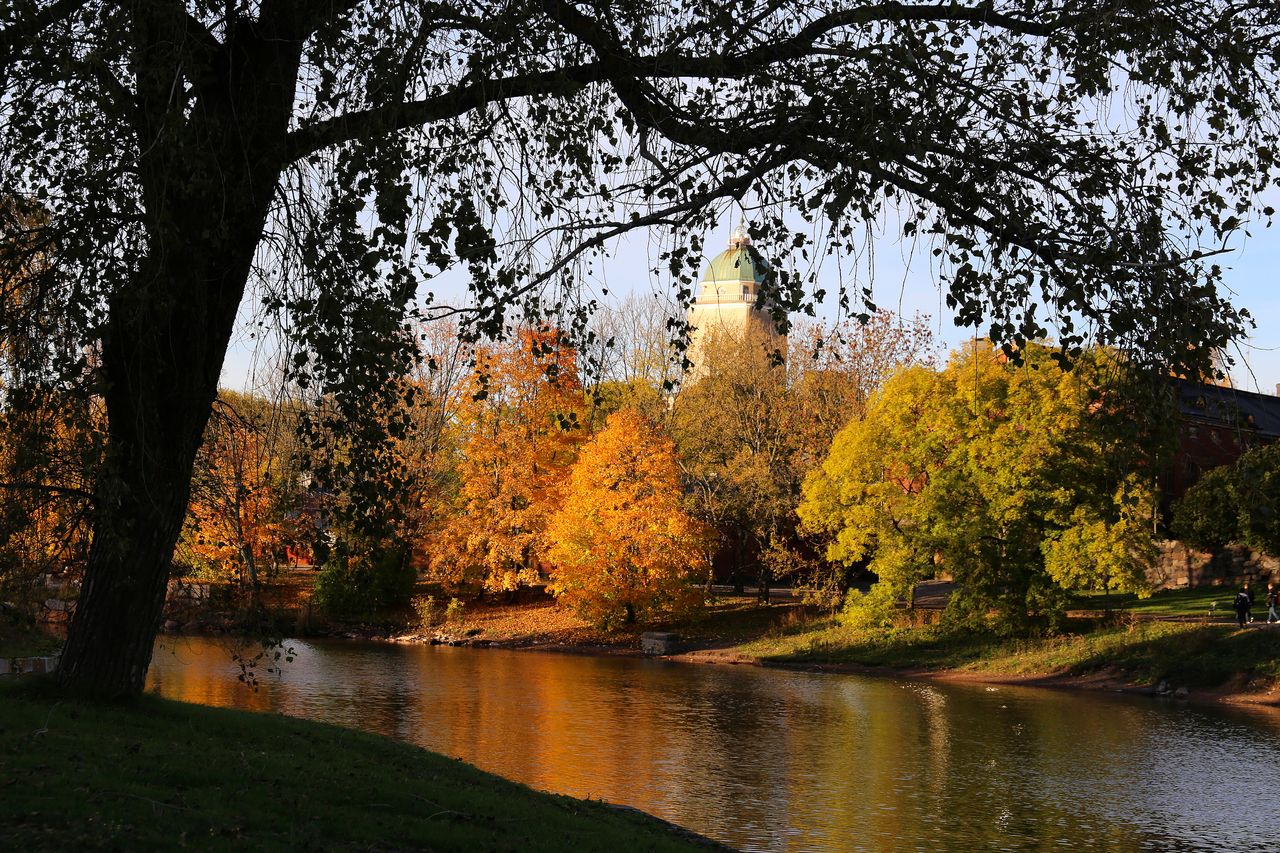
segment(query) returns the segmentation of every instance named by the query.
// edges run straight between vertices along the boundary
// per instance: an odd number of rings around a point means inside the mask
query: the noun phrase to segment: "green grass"
[[[1132,594],[1120,594],[1112,593],[1109,597],[1111,608],[1146,617],[1207,617],[1210,613],[1212,605],[1216,604],[1216,615],[1221,618],[1233,618],[1232,604],[1237,587],[1224,586],[1160,591],[1145,599],[1140,599]],[[1103,611],[1106,607],[1109,599],[1101,593],[1085,593],[1076,595],[1072,603],[1072,609]],[[1260,605],[1265,592],[1265,588],[1254,591]],[[1255,605],[1255,617],[1260,613],[1265,614],[1267,608]]]
[[[768,662],[850,664],[906,669],[971,671],[996,676],[1086,675],[1104,670],[1138,684],[1154,684],[1163,679],[1188,687],[1213,688],[1236,682],[1260,686],[1280,679],[1280,630],[1175,622],[1138,621],[1126,626],[1097,628],[1083,620],[1075,620],[1067,633],[1053,637],[1014,639],[952,631],[940,626],[859,631],[841,626],[835,620],[824,620],[786,634],[767,637],[741,645],[736,652]]]
[[[690,845],[653,819],[594,803],[540,793],[458,762],[396,741],[356,731],[277,716],[210,708],[148,697],[127,706],[66,702],[41,681],[0,684],[0,837],[8,850],[100,849],[167,850],[185,846],[203,850],[683,850]]]

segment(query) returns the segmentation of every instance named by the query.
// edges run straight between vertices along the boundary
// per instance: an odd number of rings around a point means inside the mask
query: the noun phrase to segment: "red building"
[[[1207,470],[1232,463],[1248,450],[1280,441],[1280,397],[1180,379],[1176,381],[1177,408],[1180,421],[1178,454],[1174,461],[1167,485],[1167,498],[1180,498]]]

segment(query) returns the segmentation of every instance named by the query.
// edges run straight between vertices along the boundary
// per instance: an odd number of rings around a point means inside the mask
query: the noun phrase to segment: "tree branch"
[[[64,496],[73,497],[93,503],[96,499],[94,495],[87,491],[71,487],[53,486],[42,484],[14,482],[0,482],[0,490],[25,491],[35,491],[57,496]]]
[[[809,52],[818,39],[837,29],[862,26],[875,23],[948,22],[994,27],[1019,35],[1047,37],[1082,20],[1084,15],[1063,16],[1050,23],[1030,20],[996,12],[988,6],[974,7],[953,4],[906,5],[896,1],[829,13],[813,21],[790,38],[768,45],[762,45],[745,53],[721,59],[732,64],[745,63],[749,64],[768,63],[801,58]],[[671,57],[633,58],[623,52],[618,41],[593,19],[563,0],[551,0],[540,7],[545,14],[567,31],[591,47],[600,55],[635,66],[649,67]]]
[[[426,99],[405,103],[399,103],[348,113],[302,127],[288,135],[285,154],[290,163],[331,145],[365,137],[373,133],[389,133],[461,116],[495,102],[538,95],[570,95],[590,83],[608,80],[609,74],[601,64],[594,63],[500,79],[474,82]]]
[[[762,66],[805,57],[820,37],[836,29],[878,22],[945,21],[995,26],[1023,35],[1046,36],[1081,18],[1062,18],[1050,24],[1024,20],[985,9],[948,4],[913,6],[892,2],[827,15],[808,25],[791,38],[737,55],[688,56],[680,53],[647,57],[633,56],[622,49],[616,37],[567,2],[549,2],[539,8],[555,22],[598,54],[600,61],[489,81],[475,81],[427,99],[348,113],[304,127],[288,135],[288,160],[292,162],[324,148],[376,132],[392,132],[456,117],[495,102],[539,95],[570,95],[589,83],[611,81],[616,86],[626,78],[661,79],[692,77],[724,79],[739,78],[760,72]]]
[[[37,13],[26,18],[19,18],[18,22],[0,31],[0,67],[6,66],[13,61],[47,28],[66,19],[80,10],[87,4],[88,0],[58,0]]]

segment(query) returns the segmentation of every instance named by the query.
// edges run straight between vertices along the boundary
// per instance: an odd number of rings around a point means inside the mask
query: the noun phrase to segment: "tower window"
[[[745,299],[750,296],[750,290],[749,286],[744,284],[742,287],[742,297]]]

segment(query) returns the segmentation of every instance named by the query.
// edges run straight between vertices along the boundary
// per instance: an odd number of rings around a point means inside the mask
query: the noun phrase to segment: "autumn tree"
[[[403,464],[408,476],[409,499],[403,527],[406,536],[413,544],[415,566],[425,570],[431,561],[429,551],[434,535],[449,521],[460,487],[464,427],[460,420],[461,413],[478,402],[470,398],[475,391],[473,380],[472,347],[460,340],[456,322],[438,321],[422,326],[419,334],[421,355],[409,378],[415,389],[412,402],[406,403],[410,424],[400,441]]]
[[[293,446],[295,413],[282,414],[269,400],[223,390],[216,405],[196,463],[190,503],[177,557],[208,568],[215,577],[235,580],[254,596],[264,580],[275,573],[287,546],[296,545],[303,532],[298,512],[300,501],[300,472]]]
[[[674,426],[693,505],[701,518],[723,532],[730,550],[735,584],[740,587],[748,575],[756,581],[762,597],[767,599],[770,577],[765,563],[758,558],[774,541],[786,535],[800,482],[791,464],[797,412],[791,405],[787,368],[774,360],[775,341],[760,329],[738,334],[717,327],[704,336],[700,354],[705,363],[696,382],[683,389],[675,403]]]
[[[865,560],[880,579],[867,599],[858,599],[850,618],[876,622],[899,598],[910,600],[916,581],[945,572],[959,584],[947,608],[952,619],[985,625],[991,613],[1001,628],[1023,628],[1033,619],[1054,619],[1060,612],[1064,589],[1149,590],[1144,570],[1153,556],[1154,477],[1166,438],[1157,409],[1126,384],[1126,366],[1103,351],[1089,351],[1074,371],[1063,371],[1046,347],[1029,345],[1019,366],[989,346],[975,344],[954,356],[942,372],[919,366],[896,374],[872,400],[865,417],[853,421],[836,438],[826,462],[806,480],[800,516],[807,529],[828,536],[828,558],[846,563]]]
[[[866,323],[833,328],[815,324],[801,326],[787,343],[786,360],[779,364],[774,352],[778,342],[761,331],[738,335],[715,329],[702,348],[706,366],[700,378],[682,390],[674,406],[675,431],[688,484],[689,503],[700,518],[725,533],[737,586],[750,576],[766,600],[769,582],[785,574],[807,586],[840,587],[842,578],[818,578],[819,565],[805,558],[806,545],[797,541],[795,515],[804,478],[826,454],[836,433],[861,411],[867,399],[894,370],[930,357],[932,339],[924,319],[903,320],[881,311]]]
[[[0,600],[27,604],[39,591],[32,583],[39,574],[58,573],[78,581],[87,562],[95,474],[102,460],[104,415],[100,401],[88,389],[74,381],[51,381],[48,370],[76,341],[64,311],[44,292],[56,258],[41,236],[49,218],[43,207],[20,198],[0,196],[0,328],[6,331],[0,335]],[[81,351],[71,358],[80,372],[87,369],[92,355]],[[9,328],[10,317],[29,320],[20,328]]]
[[[666,615],[684,615],[702,604],[707,573],[706,542],[713,532],[691,517],[681,506],[681,485],[673,441],[637,411],[624,409],[609,416],[605,428],[586,444],[572,470],[563,505],[550,521],[546,536],[552,544],[547,556],[552,566],[549,590],[562,602],[595,623],[608,627],[651,621]]]
[[[460,440],[459,487],[452,511],[442,531],[430,542],[432,576],[452,586],[493,591],[509,591],[541,581],[547,548],[546,529],[549,517],[561,505],[569,470],[585,437],[584,400],[573,351],[563,346],[555,332],[524,330],[513,344],[481,349],[457,413]]]
[[[603,306],[593,317],[580,361],[587,383],[589,417],[593,429],[600,429],[609,415],[624,408],[634,408],[655,419],[662,419],[667,414],[669,393],[679,381],[681,359],[678,348],[673,345],[673,336],[681,327],[676,306],[654,294],[633,293],[612,304]]]
[[[0,384],[0,525],[0,600],[28,604],[39,592],[32,584],[40,574],[55,573],[75,582],[81,578],[89,553],[93,474],[102,459],[102,413],[91,401],[51,389],[25,389],[17,400]]]
[[[586,285],[612,238],[648,225],[665,227],[656,260],[685,302],[711,224],[730,201],[747,207],[756,245],[776,247],[770,288],[781,319],[819,297],[817,257],[853,254],[882,223],[936,252],[944,293],[962,321],[1010,344],[1037,337],[1052,316],[1064,351],[1075,351],[1090,333],[1162,362],[1206,352],[1242,332],[1248,319],[1217,292],[1220,270],[1199,260],[1240,230],[1277,165],[1275,4],[1174,0],[1015,0],[889,3],[876,0],[655,6],[617,0],[501,4],[155,0],[120,5],[89,0],[17,0],[0,7],[0,197],[39,199],[49,215],[29,244],[59,255],[37,292],[65,318],[68,344],[46,375],[102,389],[109,447],[95,480],[94,536],[85,585],[59,669],[62,683],[113,694],[142,690],[196,457],[238,315],[284,325],[298,348],[289,379],[327,398],[342,417],[358,423],[388,376],[403,376],[416,351],[407,314],[458,312],[472,340],[502,335],[512,311],[581,334],[593,307]],[[468,300],[444,306],[430,280],[456,266],[470,282]],[[870,284],[856,278],[831,296],[852,313],[863,313]],[[2,317],[3,335],[25,334],[42,308]],[[101,356],[87,375],[75,364],[88,344]]]

